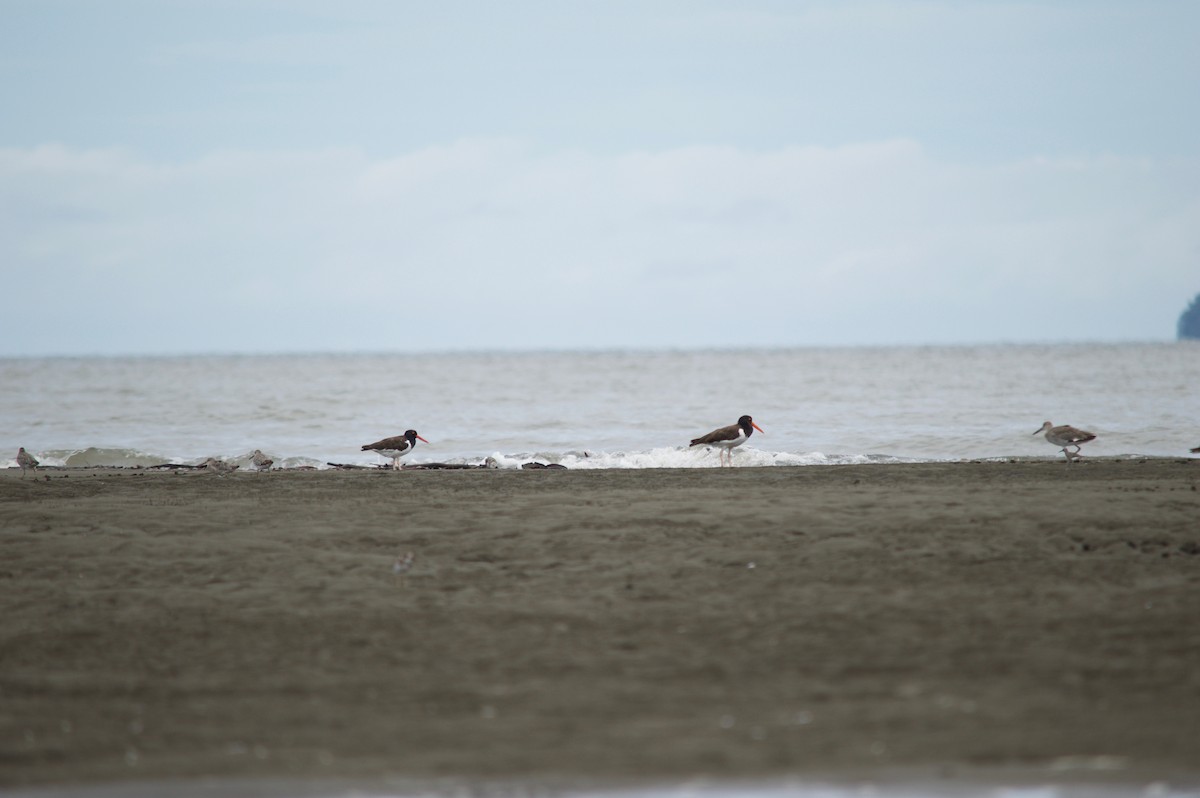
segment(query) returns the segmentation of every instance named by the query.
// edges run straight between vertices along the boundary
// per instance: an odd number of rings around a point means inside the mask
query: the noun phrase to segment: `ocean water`
[[[1055,448],[1033,433],[1046,420],[1078,426],[1098,434],[1083,453],[1104,456],[1184,456],[1200,443],[1200,343],[1169,343],[665,351],[125,357],[0,358],[0,466],[15,467],[16,448],[24,446],[47,465],[148,465],[165,462],[198,463],[211,456],[244,462],[256,447],[273,457],[277,466],[383,463],[382,457],[360,451],[361,445],[414,428],[431,443],[420,445],[404,462],[477,463],[492,455],[507,467],[533,460],[583,468],[718,467],[716,451],[686,447],[689,440],[749,413],[763,430],[733,454],[742,466],[801,465],[1060,456]]]

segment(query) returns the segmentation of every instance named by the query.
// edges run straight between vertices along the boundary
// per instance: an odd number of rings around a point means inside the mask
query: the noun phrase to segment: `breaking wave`
[[[720,466],[717,449],[663,447],[643,451],[617,452],[583,450],[515,452],[511,453],[493,452],[488,456],[462,457],[439,460],[428,457],[404,458],[403,465],[419,465],[436,463],[518,469],[527,464],[560,465],[570,469],[716,468]],[[171,464],[194,466],[199,465],[212,455],[247,470],[251,469],[253,452],[221,453],[175,457],[144,452],[136,449],[88,447],[80,450],[55,450],[33,453],[42,467],[61,468],[113,467],[120,468],[148,468]],[[843,454],[775,452],[748,447],[733,450],[733,465],[743,467],[801,466],[909,463],[923,460],[876,454]],[[292,469],[303,468],[329,469],[348,458],[320,460],[309,457],[281,457],[267,451],[267,456],[275,459],[274,468]],[[381,457],[371,457],[366,461],[355,457],[348,465],[382,465],[391,461]],[[0,467],[18,468],[15,457],[0,461]]]
[[[518,468],[529,462],[561,465],[571,469],[640,469],[663,468],[715,468],[720,466],[718,451],[714,449],[697,448],[664,447],[644,451],[616,452],[569,451],[561,453],[547,452],[530,452],[510,454],[495,452],[491,456],[497,466],[504,468]],[[819,452],[799,453],[777,452],[741,447],[733,451],[733,465],[742,467],[805,466],[882,463],[920,462],[917,460],[870,454],[832,455]]]

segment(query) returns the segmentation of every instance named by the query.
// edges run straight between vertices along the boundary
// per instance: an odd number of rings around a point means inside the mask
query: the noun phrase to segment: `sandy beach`
[[[1095,460],[1069,467],[1058,461],[689,470],[300,472],[214,474],[103,469],[0,473],[0,784],[12,788],[190,779],[483,780],[598,785],[688,779],[850,778],[903,771],[949,780],[1012,770],[1042,778],[1196,785],[1200,778],[1200,460]],[[396,574],[392,564],[410,551],[412,569]]]

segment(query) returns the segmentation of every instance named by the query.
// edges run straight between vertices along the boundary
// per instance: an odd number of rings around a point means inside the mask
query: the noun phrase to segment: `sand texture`
[[[1200,460],[1093,460],[1069,468],[1061,461],[692,470],[165,473],[106,469],[0,473],[0,784],[94,783],[183,777],[561,779],[575,782],[710,777],[744,779],[917,767],[948,774],[1010,765],[1040,772],[1193,779],[1200,768]],[[397,575],[393,562],[411,550],[412,568]]]

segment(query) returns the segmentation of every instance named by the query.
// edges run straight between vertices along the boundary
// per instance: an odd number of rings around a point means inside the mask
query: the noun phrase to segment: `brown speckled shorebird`
[[[215,473],[220,477],[224,477],[226,474],[231,473],[240,467],[236,464],[232,464],[217,458],[210,457],[206,459],[203,465],[206,470]]]
[[[1034,432],[1033,435],[1044,433],[1047,441],[1056,446],[1060,447],[1067,459],[1069,465],[1073,459],[1081,458],[1080,445],[1096,439],[1096,434],[1067,425],[1053,426],[1050,421],[1045,421],[1040,429]],[[1074,446],[1074,452],[1067,451]]]
[[[267,457],[261,450],[257,449],[252,453],[251,460],[256,469],[261,472],[270,470],[274,462],[271,458]]]
[[[24,447],[19,447],[19,451],[17,455],[17,460],[18,464],[22,470],[22,478],[25,477],[26,470],[33,470],[36,477],[36,471],[39,461],[31,454],[24,449]]]

